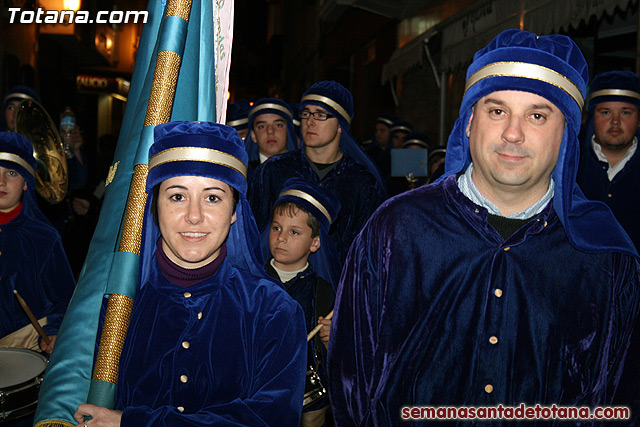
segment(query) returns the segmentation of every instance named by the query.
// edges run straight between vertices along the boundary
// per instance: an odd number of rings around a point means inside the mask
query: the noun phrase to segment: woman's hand
[[[79,423],[76,427],[119,427],[121,422],[122,412],[109,409],[90,404],[82,404],[78,406],[73,418]],[[85,417],[91,417],[90,420],[85,421]]]

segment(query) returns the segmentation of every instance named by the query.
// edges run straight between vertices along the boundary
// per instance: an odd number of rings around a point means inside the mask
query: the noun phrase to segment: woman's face
[[[193,269],[204,266],[216,259],[227,236],[231,225],[236,221],[232,188],[224,182],[210,178],[194,176],[180,176],[165,180],[160,185],[157,202],[159,227],[163,238],[162,247],[165,254],[176,264],[184,268]]]

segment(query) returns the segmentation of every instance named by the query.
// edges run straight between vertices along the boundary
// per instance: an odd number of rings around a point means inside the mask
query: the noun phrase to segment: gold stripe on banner
[[[324,103],[335,110],[337,112],[346,120],[349,125],[351,121],[351,118],[344,108],[339,104],[333,100],[327,97],[315,94],[310,94],[305,96],[301,100],[301,104],[308,100],[311,101],[315,101],[319,102]]]
[[[192,2],[191,0],[180,0],[178,1],[168,2],[166,9],[165,17],[174,16],[179,17],[183,19],[188,23]]]
[[[217,164],[228,167],[240,173],[246,178],[247,176],[247,168],[241,160],[234,156],[217,150],[200,147],[176,147],[159,152],[149,159],[149,170],[165,163],[177,161],[199,161]]]
[[[0,161],[5,160],[3,161],[8,161],[19,165],[26,169],[32,176],[35,176],[35,172],[32,166],[21,157],[15,154],[6,152],[0,152]]]
[[[309,194],[305,192],[298,190],[294,189],[290,189],[281,193],[278,197],[289,195],[300,198],[307,201],[317,208],[328,220],[330,225],[332,223],[332,219],[329,213],[323,205],[315,198]]]
[[[470,76],[467,81],[465,87],[465,93],[472,86],[484,78],[493,77],[518,77],[545,82],[563,90],[573,98],[582,111],[584,104],[584,99],[580,90],[572,81],[565,76],[549,68],[537,64],[517,62],[497,62],[488,65],[480,69]]]
[[[34,427],[74,427],[77,425],[75,424],[58,420],[47,420],[36,423]]]
[[[603,96],[618,96],[629,97],[633,98],[640,99],[640,93],[633,91],[629,90],[617,89],[602,89],[591,93],[589,98],[590,100],[596,97]]]
[[[144,122],[144,126],[161,124],[170,121],[172,108],[181,61],[181,57],[174,52],[170,51],[162,51],[158,53],[148,105]]]
[[[111,313],[111,316],[105,316],[99,348],[92,379],[117,384],[119,360],[126,335],[133,305],[133,299],[123,295],[117,294],[111,294],[108,299],[107,312]]]
[[[255,107],[250,111],[249,116],[253,115],[259,111],[266,109],[278,110],[284,113],[289,117],[292,118],[292,115],[290,111],[285,107],[281,105],[273,103],[264,103],[266,104],[261,104]]]
[[[125,220],[123,226],[121,239],[119,247],[119,252],[129,252],[140,255],[142,227],[144,216],[144,209],[146,202],[147,195],[145,189],[148,166],[144,164],[140,164],[135,166],[126,209]]]

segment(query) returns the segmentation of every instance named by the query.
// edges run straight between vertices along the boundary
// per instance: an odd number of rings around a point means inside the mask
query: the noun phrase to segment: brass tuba
[[[34,155],[37,161],[36,180],[36,189],[41,196],[51,204],[55,204],[64,200],[67,191],[68,181],[68,170],[66,158],[62,142],[57,129],[51,118],[40,104],[32,99],[26,99],[18,104],[15,121],[15,131],[27,138],[32,143]]]

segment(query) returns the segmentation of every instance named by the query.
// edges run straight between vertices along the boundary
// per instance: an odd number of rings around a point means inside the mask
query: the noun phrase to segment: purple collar
[[[177,265],[167,257],[162,248],[162,236],[157,240],[156,249],[156,259],[163,276],[172,283],[181,287],[186,288],[213,276],[225,259],[227,251],[226,244],[223,244],[218,255],[215,260],[202,267],[194,269],[187,269]]]

